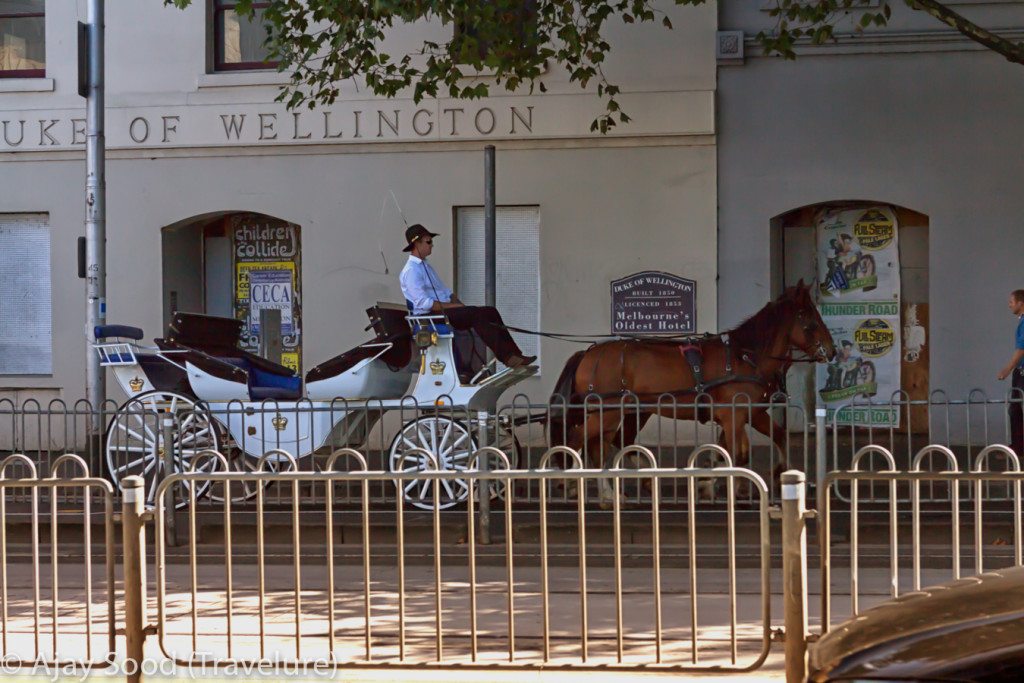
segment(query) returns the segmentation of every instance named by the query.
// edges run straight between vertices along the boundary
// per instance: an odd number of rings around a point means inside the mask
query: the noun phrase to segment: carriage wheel
[[[173,392],[153,391],[132,398],[119,409],[108,426],[105,439],[105,449],[108,472],[113,483],[118,486],[124,477],[135,475],[143,477],[147,504],[152,505],[158,484],[165,476],[164,450],[165,446],[161,419],[168,414],[174,417],[173,448],[174,455],[173,472],[186,472],[191,469],[194,458],[204,450],[218,450],[219,442],[216,426],[208,412],[197,408],[193,399]],[[189,496],[188,484],[181,483],[176,492],[176,508],[182,508],[188,504]],[[200,462],[199,471],[209,472],[219,467],[213,458],[207,457]],[[197,499],[209,489],[210,481],[196,483],[195,494]]]
[[[421,448],[437,455],[441,470],[466,470],[469,459],[478,446],[463,423],[444,416],[430,416],[416,419],[405,424],[392,442],[389,461],[390,470],[412,472],[431,469],[423,457],[411,456],[402,461],[402,456],[412,448]],[[396,482],[396,486],[402,488],[404,499],[415,507],[427,510],[433,510],[434,485],[428,480],[411,480],[403,482]],[[439,509],[448,509],[468,499],[468,485],[465,480],[441,481]],[[512,469],[516,467],[518,461],[519,445],[514,435],[506,430],[500,429],[496,446],[508,455]],[[492,481],[489,488],[492,498],[503,496],[505,486],[500,482]],[[498,469],[504,466],[493,458],[490,463],[491,469]]]
[[[440,470],[465,470],[470,456],[476,449],[476,443],[463,423],[444,416],[431,416],[415,419],[405,424],[393,440],[390,450],[389,466],[391,471],[415,472],[432,469],[423,456],[411,456],[403,460],[403,454],[414,448],[421,448],[436,455]],[[401,488],[404,499],[415,507],[427,510],[433,510],[435,487],[430,480],[411,480],[395,483]],[[439,509],[448,509],[467,499],[469,486],[462,480],[453,480],[440,482]]]
[[[230,485],[231,499],[232,503],[243,503],[254,499],[260,487],[266,490],[272,482],[264,481],[260,483],[249,481],[233,481]],[[255,472],[258,459],[247,454],[239,448],[232,448],[229,453],[225,454],[228,460],[230,472],[249,473]],[[287,463],[280,462],[271,457],[264,465],[263,472],[270,472],[286,471],[288,467]],[[207,498],[218,503],[224,502],[224,488],[221,484],[210,487],[207,493]]]

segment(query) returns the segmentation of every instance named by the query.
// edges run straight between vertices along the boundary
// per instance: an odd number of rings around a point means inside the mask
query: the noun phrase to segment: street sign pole
[[[104,63],[104,0],[87,0],[87,26],[85,33],[87,67],[82,71],[86,77],[86,190],[85,194],[86,278],[86,398],[93,407],[90,429],[93,438],[102,433],[100,414],[105,398],[105,376],[98,357],[92,346],[95,341],[95,327],[106,323],[105,203],[105,132]]]

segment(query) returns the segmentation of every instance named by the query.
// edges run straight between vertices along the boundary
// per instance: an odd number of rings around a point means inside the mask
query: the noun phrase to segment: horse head
[[[823,321],[811,295],[811,287],[801,279],[798,284],[784,295],[793,306],[794,314],[793,325],[790,332],[790,341],[792,345],[818,362],[829,362],[837,356],[834,341],[828,328]]]

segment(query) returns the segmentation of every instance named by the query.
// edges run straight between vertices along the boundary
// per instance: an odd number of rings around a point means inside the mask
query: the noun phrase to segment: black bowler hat
[[[426,237],[433,237],[439,234],[428,231],[422,224],[414,224],[406,229],[405,234],[407,245],[402,251],[408,252],[411,251],[416,240]]]

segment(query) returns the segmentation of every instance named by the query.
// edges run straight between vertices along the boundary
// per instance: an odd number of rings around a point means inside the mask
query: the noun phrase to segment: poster
[[[865,404],[887,404],[900,387],[901,346],[899,309],[897,304],[855,304],[832,305],[849,314],[823,316],[835,343],[837,355],[833,362],[818,368],[818,399],[826,406],[829,423],[835,418],[837,423],[880,426],[898,426],[899,409],[876,405],[869,407]]]
[[[819,287],[822,300],[865,301],[898,301],[900,276],[896,216],[889,207],[870,207],[861,209],[824,210],[816,218],[816,233]]]
[[[299,226],[258,214],[240,214],[232,216],[230,224],[235,282],[235,317],[243,322],[240,345],[247,351],[259,354],[259,308],[269,306],[282,309],[283,339],[282,364],[297,372],[301,372],[301,255]],[[271,302],[287,296],[288,306],[282,301]],[[251,299],[255,285],[258,300]]]
[[[898,227],[895,213],[888,207],[824,209],[815,218],[820,311],[831,333],[838,354],[834,361],[817,369],[817,403],[826,408],[827,420],[839,423],[882,427],[899,426],[900,410],[886,406],[901,386],[900,267],[898,245]]]
[[[276,309],[281,311],[281,334],[287,336],[294,334],[292,301],[294,300],[293,271],[288,269],[262,269],[249,272],[248,277],[250,289],[249,296],[250,306],[249,328],[252,334],[260,336],[260,321],[263,310]]]

